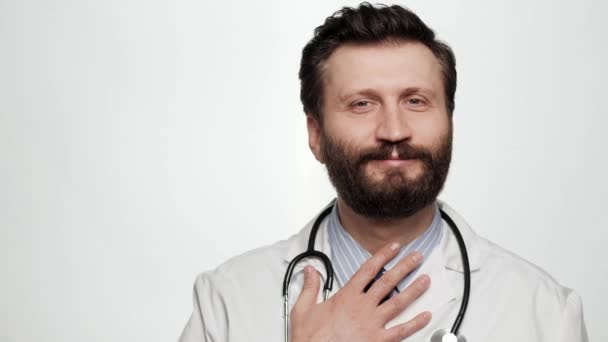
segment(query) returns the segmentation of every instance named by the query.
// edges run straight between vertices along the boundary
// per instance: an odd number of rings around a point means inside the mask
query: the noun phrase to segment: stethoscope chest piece
[[[466,338],[463,336],[459,334],[457,336],[452,333],[448,330],[444,329],[442,329],[438,331],[431,337],[431,342],[466,342]]]

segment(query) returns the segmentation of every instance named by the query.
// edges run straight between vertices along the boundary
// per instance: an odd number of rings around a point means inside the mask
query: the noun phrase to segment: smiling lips
[[[405,166],[410,165],[416,162],[418,160],[416,159],[402,159],[390,157],[389,159],[374,160],[373,162],[378,163],[381,165],[392,166],[396,167],[401,166]]]

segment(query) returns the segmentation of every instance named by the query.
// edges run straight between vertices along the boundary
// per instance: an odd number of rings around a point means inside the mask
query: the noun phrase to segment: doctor
[[[300,73],[302,101],[307,118],[308,143],[316,159],[325,165],[338,195],[329,215],[321,221],[314,248],[330,257],[335,273],[334,286],[327,301],[322,302],[321,287],[328,274],[319,259],[306,259],[296,266],[289,289],[290,340],[295,342],[390,341],[430,341],[436,330],[450,328],[458,312],[463,294],[463,266],[455,236],[439,213],[443,210],[456,224],[464,238],[470,261],[471,291],[468,309],[460,328],[460,333],[472,342],[587,342],[580,297],[573,290],[563,287],[540,268],[477,235],[456,211],[437,198],[445,182],[451,160],[454,100],[456,85],[455,61],[451,48],[435,39],[434,33],[413,12],[398,6],[374,6],[364,3],[356,8],[344,8],[327,19],[303,50]],[[194,310],[180,338],[180,342],[261,341],[284,341],[282,283],[289,261],[307,249],[312,220],[301,231],[287,240],[240,255],[197,277],[194,288]]]

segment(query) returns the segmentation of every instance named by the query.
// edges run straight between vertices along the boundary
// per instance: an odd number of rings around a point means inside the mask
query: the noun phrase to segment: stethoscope
[[[296,256],[288,265],[283,284],[284,310],[284,320],[285,341],[289,342],[289,297],[288,290],[293,272],[296,265],[305,258],[319,258],[323,263],[327,275],[323,289],[323,300],[326,301],[333,286],[334,273],[331,261],[327,255],[314,249],[317,232],[323,219],[331,212],[335,204],[332,203],[323,210],[314,221],[310,234],[308,243],[308,247],[306,251]],[[470,291],[470,269],[468,255],[464,240],[457,226],[451,218],[440,208],[441,216],[449,225],[457,241],[461,255],[464,272],[464,285],[463,296],[458,314],[452,326],[451,330],[441,329],[434,333],[431,338],[431,342],[466,342],[466,338],[458,332],[466,312]]]

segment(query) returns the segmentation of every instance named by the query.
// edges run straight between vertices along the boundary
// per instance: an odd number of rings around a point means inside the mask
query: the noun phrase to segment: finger
[[[378,314],[384,322],[387,322],[395,317],[411,304],[418,298],[429,288],[431,280],[428,275],[421,275],[403,291],[391,298],[378,307]]]
[[[345,288],[353,289],[359,293],[363,293],[363,290],[385,265],[397,255],[400,247],[400,246],[397,242],[388,244],[382,248],[377,252],[359,268],[353,276],[344,287]]]
[[[407,338],[423,328],[429,323],[432,317],[431,313],[427,311],[417,315],[412,319],[406,322],[385,330],[386,341],[392,341],[397,342]]]
[[[304,282],[302,290],[292,310],[292,314],[296,315],[300,312],[305,313],[316,303],[320,286],[319,281],[319,275],[317,271],[311,266],[307,265],[304,270]]]
[[[372,286],[367,292],[370,297],[375,303],[379,303],[384,298],[395,288],[397,284],[411,272],[419,266],[423,258],[422,254],[416,251],[414,251],[402,259],[393,268],[382,275]]]

